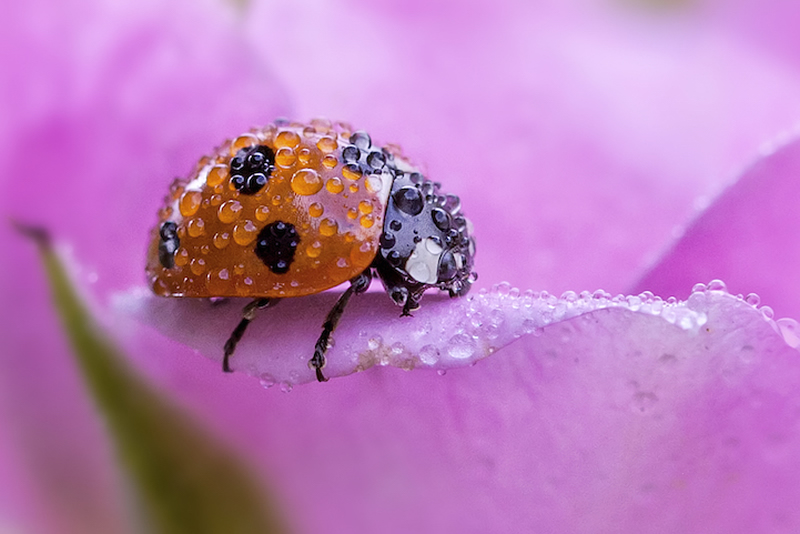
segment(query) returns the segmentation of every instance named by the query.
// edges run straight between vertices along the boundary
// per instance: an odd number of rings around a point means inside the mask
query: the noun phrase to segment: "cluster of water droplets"
[[[726,299],[734,299],[752,307],[792,348],[800,348],[800,326],[797,321],[788,318],[775,320],[773,310],[768,306],[762,306],[757,294],[731,295],[722,281],[714,280],[706,284],[696,284],[688,298],[682,302],[674,297],[664,299],[649,292],[633,295],[612,295],[604,290],[576,292],[568,291],[557,297],[547,292],[521,291],[507,283],[501,283],[465,298],[453,300],[425,314],[425,305],[411,322],[383,324],[381,328],[360,328],[355,335],[340,340],[342,351],[352,359],[348,372],[360,371],[376,365],[398,367],[403,369],[432,368],[444,375],[447,369],[471,365],[524,335],[541,336],[550,325],[602,309],[623,309],[631,312],[659,317],[685,331],[698,332]],[[258,377],[266,389],[277,385],[283,391],[290,391],[293,384],[304,381],[298,373],[280,380],[252,369],[252,374]]]
[[[576,292],[568,291],[558,297],[547,292],[521,291],[507,283],[498,284],[489,289],[484,289],[439,311],[436,320],[425,319],[410,333],[405,331],[402,339],[387,339],[361,331],[364,344],[360,351],[359,370],[375,365],[390,365],[407,369],[418,367],[437,368],[442,375],[447,368],[471,365],[524,335],[540,336],[549,325],[602,309],[624,309],[632,312],[656,316],[686,331],[697,331],[707,323],[712,309],[722,295],[745,303],[759,311],[762,316],[782,337],[791,347],[800,347],[800,326],[792,319],[774,320],[772,308],[761,305],[758,295],[731,295],[722,281],[714,280],[706,284],[698,284],[693,287],[691,295],[684,301],[671,297],[665,299],[646,291],[637,295],[612,295],[604,290]],[[355,343],[354,349],[358,350],[359,343]]]
[[[800,347],[800,324],[795,319],[789,318],[774,319],[774,310],[769,306],[765,305],[761,305],[761,298],[755,293],[751,293],[745,296],[744,294],[731,295],[731,297],[748,304],[760,313],[765,321],[778,333],[789,346],[796,349]],[[697,295],[704,295],[710,292],[718,292],[730,295],[727,290],[725,283],[720,280],[713,280],[707,284],[697,283],[692,290],[692,296],[686,301],[689,302]]]

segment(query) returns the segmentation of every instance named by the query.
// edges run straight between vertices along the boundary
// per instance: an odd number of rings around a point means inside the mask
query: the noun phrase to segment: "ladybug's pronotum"
[[[223,144],[209,156],[202,158],[189,178],[174,181],[159,216],[158,226],[153,230],[147,265],[147,276],[156,295],[171,297],[250,297],[255,299],[244,308],[242,319],[224,346],[223,370],[230,371],[229,359],[257,309],[272,306],[281,299],[319,293],[349,280],[350,284],[327,316],[310,362],[319,381],[326,381],[322,371],[329,340],[351,295],[365,292],[375,273],[404,316],[417,309],[424,290],[435,287],[455,297],[466,295],[476,276],[472,270],[475,246],[470,223],[461,213],[459,197],[439,192],[440,184],[428,180],[404,158],[396,146],[375,147],[366,132],[353,130],[346,124],[313,119],[309,124],[282,121],[251,131]]]

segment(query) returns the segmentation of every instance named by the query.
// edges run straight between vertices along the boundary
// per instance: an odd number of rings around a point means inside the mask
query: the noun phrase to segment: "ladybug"
[[[326,317],[310,363],[319,381],[326,381],[323,370],[330,339],[351,296],[366,292],[374,275],[378,275],[391,299],[402,308],[402,317],[419,308],[423,292],[435,287],[456,298],[466,294],[477,276],[473,271],[475,243],[470,222],[463,216],[458,196],[440,193],[440,184],[429,180],[410,163],[395,145],[375,146],[366,131],[354,131],[348,124],[319,119],[304,123],[279,121],[222,143],[212,154],[201,159],[189,178],[173,181],[152,234],[146,269],[151,289],[159,296],[204,298],[253,297],[224,347],[223,370],[230,373],[229,360],[257,310],[273,306],[282,299],[319,293],[345,282],[351,282]]]

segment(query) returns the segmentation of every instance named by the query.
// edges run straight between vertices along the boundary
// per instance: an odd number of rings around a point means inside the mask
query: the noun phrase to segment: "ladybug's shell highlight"
[[[307,124],[295,123],[273,124],[224,143],[215,153],[202,159],[189,179],[174,182],[159,214],[159,224],[153,231],[148,254],[147,273],[155,294],[165,296],[206,297],[237,296],[275,298],[302,296],[317,293],[346,282],[370,267],[378,252],[388,198],[394,177],[383,165],[388,154],[352,132],[349,125],[318,120]]]

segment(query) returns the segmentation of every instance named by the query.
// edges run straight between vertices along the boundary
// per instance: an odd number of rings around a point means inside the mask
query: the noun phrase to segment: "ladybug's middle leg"
[[[257,310],[267,308],[273,306],[278,303],[280,299],[261,298],[257,298],[244,307],[242,313],[242,318],[224,345],[223,372],[233,372],[229,365],[229,359],[235,350],[238,343],[242,338],[249,324],[254,318]]]
[[[350,298],[354,294],[360,294],[366,292],[370,285],[372,278],[371,271],[369,268],[351,280],[351,285],[339,298],[334,306],[328,314],[323,325],[323,331],[315,345],[315,353],[308,364],[314,368],[316,373],[316,377],[319,382],[324,382],[328,380],[322,373],[322,369],[325,364],[325,354],[328,349],[330,341],[330,337],[337,325]]]

